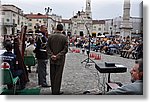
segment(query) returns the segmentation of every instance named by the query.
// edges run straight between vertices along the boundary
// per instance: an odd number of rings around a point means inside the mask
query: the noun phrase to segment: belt
[[[42,49],[38,49],[41,51],[47,52],[45,51],[47,50]]]

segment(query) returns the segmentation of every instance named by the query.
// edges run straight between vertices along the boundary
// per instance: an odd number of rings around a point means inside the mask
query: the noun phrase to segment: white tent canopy
[[[102,38],[106,36],[104,35],[100,35],[102,36],[96,36]]]

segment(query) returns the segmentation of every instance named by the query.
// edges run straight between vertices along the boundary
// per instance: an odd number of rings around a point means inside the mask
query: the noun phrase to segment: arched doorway
[[[80,36],[84,36],[84,35],[83,31],[80,31]]]

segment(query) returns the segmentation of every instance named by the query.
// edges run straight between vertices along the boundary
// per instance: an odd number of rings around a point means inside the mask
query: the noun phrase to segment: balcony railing
[[[17,25],[18,24],[10,23],[3,23],[4,26],[12,27],[16,27]]]

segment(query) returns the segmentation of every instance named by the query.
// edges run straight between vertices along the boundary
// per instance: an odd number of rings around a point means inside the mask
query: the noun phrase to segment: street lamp
[[[110,27],[111,36],[112,38],[112,27]]]
[[[114,25],[115,29],[115,34],[114,32],[116,38],[116,29],[117,25]]]
[[[53,10],[49,7],[47,7],[46,9],[45,7],[45,11],[47,16],[47,28],[48,26],[48,17],[49,15],[47,14]]]

